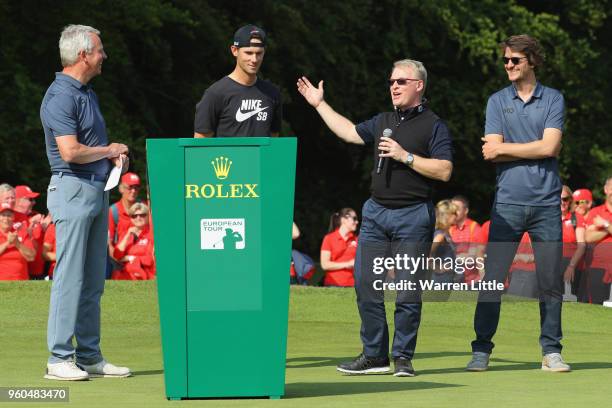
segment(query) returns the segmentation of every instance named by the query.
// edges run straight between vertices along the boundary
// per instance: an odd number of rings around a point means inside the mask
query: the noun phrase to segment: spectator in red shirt
[[[574,207],[574,212],[582,216],[582,217],[586,217],[591,209],[593,201],[592,192],[587,189],[577,189],[572,193],[575,209]]]
[[[562,227],[563,255],[561,267],[564,271],[564,282],[572,284],[572,292],[577,295],[579,291],[578,284],[580,281],[580,269],[578,269],[586,249],[585,242],[585,236],[584,219],[579,213],[571,212],[573,197],[571,189],[566,185],[562,186],[561,199]]]
[[[131,219],[128,210],[138,201],[138,195],[140,190],[141,182],[139,176],[133,172],[128,172],[121,177],[120,183],[118,189],[121,195],[120,200],[116,202],[109,207],[109,245],[111,256],[113,253],[113,248],[125,234],[132,225]]]
[[[56,244],[55,223],[50,223],[45,232],[42,253],[43,259],[49,262],[49,269],[47,275],[51,280],[53,278],[53,274],[56,262]]]
[[[330,219],[329,233],[324,237],[320,254],[320,261],[322,269],[326,272],[324,280],[324,286],[335,286],[350,287],[354,286],[354,277],[353,270],[357,246],[357,238],[355,234],[358,224],[358,219],[354,210],[350,208],[343,208],[338,212],[333,214]]]
[[[612,282],[612,176],[607,179],[604,187],[604,191],[606,198],[603,204],[592,209],[588,214],[585,220],[586,228],[585,238],[587,243],[593,244],[592,251],[592,258],[587,271],[589,278],[590,289],[589,291],[591,303],[602,303],[610,297],[610,285]]]
[[[449,232],[453,242],[456,244],[456,256],[459,258],[469,259],[478,256],[480,243],[481,227],[476,221],[468,218],[469,208],[469,200],[464,196],[458,195],[452,198],[452,203],[457,207],[456,219],[456,223],[450,227]],[[466,269],[464,275],[464,281],[468,282],[481,279],[477,268]]]
[[[514,257],[510,270],[509,281],[509,286],[506,282],[508,293],[513,295],[537,299],[539,296],[538,283],[537,281],[535,259],[530,237],[526,231],[522,237]]]
[[[28,275],[27,262],[34,260],[35,253],[31,239],[29,237],[25,228],[21,228],[16,231],[13,229],[14,219],[14,212],[10,204],[0,203],[0,280],[28,280]]]
[[[456,246],[449,233],[449,229],[456,223],[457,215],[457,207],[449,200],[442,200],[436,204],[435,211],[436,217],[435,228],[432,245],[430,251],[430,258],[436,258],[442,260],[435,263],[435,267],[431,272],[431,279],[436,282],[445,283],[459,282],[463,280],[463,276],[456,274],[454,268],[444,268],[443,265],[448,263],[446,259],[452,259],[454,265],[456,257]]]
[[[149,223],[149,209],[144,203],[135,203],[130,207],[129,212],[131,220],[131,225],[121,238],[114,248],[113,257],[122,263],[123,267],[113,272],[112,278],[123,280],[139,280],[154,279],[156,274],[154,253],[153,236]]]
[[[32,240],[36,253],[34,261],[28,263],[28,271],[31,279],[35,280],[44,278],[44,260],[42,257],[42,246],[44,238],[44,233],[47,226],[51,220],[49,216],[45,217],[33,210],[37,198],[40,194],[34,191],[29,187],[25,185],[19,185],[15,187],[15,196],[16,200],[14,209],[15,213],[19,215],[28,231]]]

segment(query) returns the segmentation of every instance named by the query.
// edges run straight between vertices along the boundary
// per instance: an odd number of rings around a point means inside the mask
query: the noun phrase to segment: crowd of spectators
[[[43,215],[33,210],[36,200],[41,195],[25,185],[12,186],[4,182],[0,187],[0,280],[29,280],[52,279],[56,260],[56,237],[52,214]],[[109,207],[108,235],[108,259],[107,278],[126,280],[139,280],[154,279],[156,274],[153,235],[150,212],[147,203],[139,200],[141,181],[136,173],[127,173],[120,179],[119,190],[121,198]]]
[[[612,279],[612,236],[609,225],[612,221],[612,176],[604,184],[605,202],[593,208],[593,195],[590,190],[583,188],[573,191],[567,186],[563,186],[561,197],[562,229],[563,233],[562,266],[566,299],[576,299],[582,302],[600,304],[612,297],[611,287]],[[482,258],[486,253],[490,221],[486,220],[481,224],[469,217],[469,201],[466,196],[459,195],[441,201],[436,204],[436,225],[429,257],[453,258]],[[313,280],[326,286],[354,286],[353,268],[358,237],[358,220],[356,212],[349,208],[343,208],[332,215],[328,234],[323,238],[320,255],[320,267],[323,272],[322,277],[311,273]],[[534,254],[529,234],[525,233],[516,247],[516,254],[505,285],[509,294],[533,298],[539,295]],[[469,262],[470,268],[464,268],[463,273],[448,269],[437,269],[428,271],[428,275],[432,280],[440,282],[470,282],[482,279],[485,271],[476,267],[477,262]],[[509,251],[515,247],[509,243]],[[307,283],[303,280],[297,283]]]
[[[563,260],[562,265],[566,296],[586,303],[602,303],[610,298],[612,278],[612,235],[608,232],[612,217],[612,176],[604,184],[605,202],[594,207],[593,193],[584,187],[573,191],[567,186],[563,186],[561,197],[563,236]],[[33,210],[39,194],[26,185],[11,186],[5,183],[0,185],[0,280],[27,280],[52,279],[55,262],[55,228],[51,214],[40,214]],[[139,199],[141,180],[136,173],[126,173],[121,179],[119,187],[120,199],[109,207],[107,279],[138,280],[154,279],[156,275],[153,232],[150,211],[146,202]],[[357,248],[359,220],[356,211],[350,208],[343,208],[331,215],[328,232],[323,238],[320,253],[320,275],[316,274],[315,262],[307,255],[294,250],[292,255],[291,276],[294,283],[307,283],[315,278],[324,286],[354,287],[353,270]],[[485,256],[489,221],[480,224],[469,217],[470,203],[466,196],[458,195],[436,204],[436,223],[430,257],[475,258]],[[519,243],[506,285],[509,294],[537,298],[538,288],[535,262],[530,238],[527,232]],[[433,280],[443,282],[468,282],[481,279],[485,271],[475,267],[466,269],[459,275],[456,270],[430,270],[429,275]],[[293,224],[293,240],[300,236],[299,228]]]

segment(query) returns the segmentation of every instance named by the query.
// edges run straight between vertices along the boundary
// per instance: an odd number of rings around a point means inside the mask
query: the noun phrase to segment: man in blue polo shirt
[[[70,25],[63,30],[59,43],[62,69],[48,89],[41,104],[40,115],[45,135],[46,149],[52,174],[48,189],[47,204],[56,227],[57,244],[55,269],[50,301],[47,340],[50,353],[45,378],[57,380],[87,380],[90,376],[125,377],[130,375],[129,368],[114,366],[103,359],[100,349],[100,301],[104,286],[107,249],[108,193],[104,191],[105,183],[112,165],[127,167],[128,146],[117,143],[109,144],[104,120],[99,107],[97,97],[88,82],[101,73],[102,64],[106,57],[98,30],[88,26]],[[73,336],[76,340],[76,350],[73,344]]]
[[[561,227],[560,196],[562,185],[559,177],[557,157],[560,151],[564,117],[564,98],[559,91],[544,86],[536,81],[535,68],[543,63],[543,53],[536,39],[526,35],[517,35],[509,38],[499,45],[504,53],[503,62],[511,85],[493,94],[487,103],[484,143],[482,149],[484,159],[496,163],[497,180],[495,201],[492,210],[484,281],[504,282],[519,242],[524,232],[528,232],[533,244],[540,297],[541,334],[540,339],[543,355],[542,370],[559,372],[571,370],[561,357],[561,339],[562,271],[560,267],[562,231]],[[474,320],[476,339],[472,343],[473,356],[467,367],[467,371],[485,371],[488,367],[489,357],[494,346],[492,341],[499,321],[501,302],[501,292],[480,292]]]

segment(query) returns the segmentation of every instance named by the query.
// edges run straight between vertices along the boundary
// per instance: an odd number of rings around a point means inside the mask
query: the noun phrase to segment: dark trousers
[[[492,211],[484,281],[504,282],[506,278],[520,240],[524,232],[528,232],[532,242],[535,260],[540,304],[540,343],[544,354],[561,352],[562,346],[560,342],[562,338],[561,317],[563,286],[562,276],[563,272],[560,267],[562,248],[561,243],[562,235],[560,206],[540,207],[495,203]],[[472,343],[472,351],[490,353],[494,347],[492,339],[497,330],[501,306],[501,292],[480,292],[474,319],[476,338]]]
[[[360,332],[364,355],[371,357],[386,357],[389,353],[389,334],[385,310],[384,293],[373,289],[373,280],[384,279],[384,274],[377,275],[373,270],[374,258],[408,254],[413,257],[428,256],[431,245],[435,216],[431,202],[417,204],[399,209],[389,209],[370,199],[364,205],[362,211],[362,221],[354,269],[356,285],[357,303],[361,320],[361,328]],[[402,357],[411,359],[415,351],[422,307],[419,290],[398,292],[395,308],[394,318],[395,330],[392,348],[392,358]],[[408,270],[394,268],[394,281],[405,279],[415,281],[422,271],[413,274]]]

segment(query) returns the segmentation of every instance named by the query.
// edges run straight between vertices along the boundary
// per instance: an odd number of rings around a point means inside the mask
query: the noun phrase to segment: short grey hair
[[[0,184],[0,194],[5,194],[3,193],[14,191],[14,187],[7,183],[2,183],[4,184]]]
[[[90,34],[100,35],[100,31],[92,27],[83,25],[68,25],[63,30],[60,37],[59,44],[61,62],[63,67],[67,67],[75,64],[78,60],[79,52],[84,51],[89,54],[93,51],[93,43]]]
[[[427,85],[427,71],[425,67],[422,62],[414,60],[408,59],[397,60],[393,65],[393,68],[400,67],[407,67],[411,68],[417,77],[416,79],[419,79],[423,81],[423,93]]]

